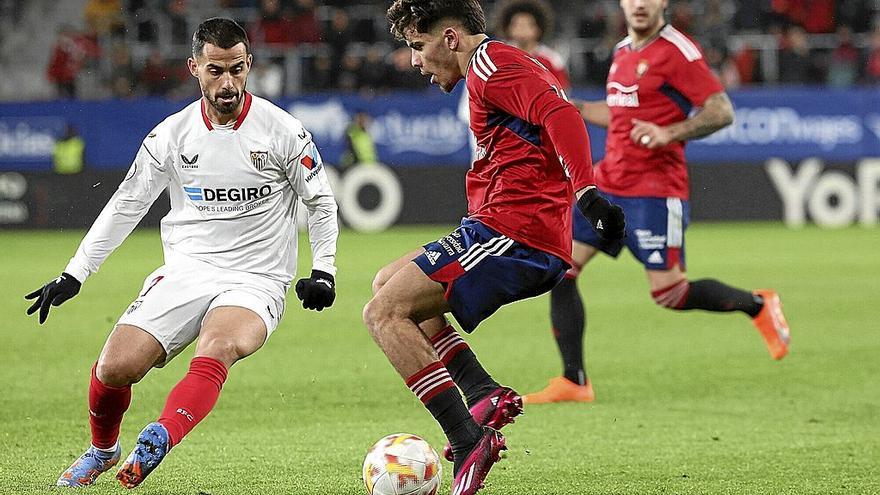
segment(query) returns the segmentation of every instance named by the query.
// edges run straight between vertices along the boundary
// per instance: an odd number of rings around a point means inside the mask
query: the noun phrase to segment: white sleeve
[[[338,233],[337,205],[324,169],[324,164],[318,151],[310,136],[306,133],[307,140],[301,141],[301,149],[287,162],[286,173],[295,191],[307,208],[307,218],[312,255],[312,268],[335,276],[336,272],[335,262]]]
[[[89,275],[96,272],[112,251],[120,245],[140,221],[158,196],[167,187],[168,181],[163,164],[159,162],[160,156],[148,148],[145,141],[141,147],[127,175],[88,231],[65,270],[81,282],[85,282]]]

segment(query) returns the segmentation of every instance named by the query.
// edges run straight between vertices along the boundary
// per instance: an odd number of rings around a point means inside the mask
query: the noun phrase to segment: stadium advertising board
[[[856,162],[826,163],[817,159],[789,162],[777,158],[766,160],[763,166],[735,164],[691,165],[692,212],[694,220],[784,220],[787,225],[795,227],[811,222],[827,227],[841,227],[856,223],[866,226],[876,226],[880,220],[880,158],[863,159]],[[395,224],[456,223],[467,212],[463,185],[466,169],[452,166],[433,166],[392,168],[377,164],[360,166],[343,172],[330,166],[326,169],[340,207],[340,218],[347,227],[366,232],[379,231]],[[90,225],[125,175],[123,170],[94,170],[72,176],[58,176],[48,172],[0,172],[0,227],[51,228],[84,228]],[[145,218],[143,225],[156,225],[168,209],[167,199],[163,196]]]
[[[773,157],[793,162],[815,157],[830,162],[854,161],[871,156],[880,156],[880,90],[787,89],[738,91],[730,94],[736,106],[737,118],[733,125],[707,138],[689,144],[687,154],[692,162],[701,164],[734,163],[758,165]],[[468,166],[469,160],[466,125],[458,117],[459,98],[432,90],[422,93],[396,93],[368,98],[352,95],[328,94],[281,100],[276,102],[300,119],[313,134],[325,161],[337,164],[347,149],[346,130],[354,113],[368,113],[372,119],[369,130],[375,142],[380,161],[396,168],[422,166]],[[142,139],[156,123],[185,106],[187,102],[144,99],[129,101],[81,102],[52,102],[0,104],[0,170],[47,170],[51,168],[51,148],[68,124],[75,126],[86,142],[86,164],[95,169],[127,168]],[[601,159],[605,136],[604,130],[590,126],[594,159]],[[575,92],[576,96],[591,99],[601,98],[603,94],[595,92]]]

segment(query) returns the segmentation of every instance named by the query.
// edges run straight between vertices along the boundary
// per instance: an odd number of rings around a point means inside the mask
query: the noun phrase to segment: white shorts
[[[136,326],[153,335],[163,347],[166,353],[166,359],[162,366],[170,361],[198,337],[205,316],[211,309],[222,306],[234,306],[249,309],[261,317],[267,329],[266,339],[274,331],[283,313],[286,290],[286,285],[259,275],[221,268],[189,258],[185,263],[166,264],[156,270],[145,279],[143,287],[138,296],[119,319],[117,323]]]

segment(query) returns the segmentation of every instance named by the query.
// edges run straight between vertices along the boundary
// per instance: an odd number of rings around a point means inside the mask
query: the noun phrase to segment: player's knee
[[[657,290],[651,291],[652,300],[659,306],[671,309],[681,309],[687,297],[689,288],[689,283],[687,279],[682,279],[675,283]]]
[[[384,286],[387,281],[389,277],[385,273],[386,269],[383,269],[378,272],[374,278],[372,282],[372,293],[373,295],[377,294],[380,289]]]
[[[364,322],[373,335],[374,334],[384,328],[388,327],[387,323],[392,320],[401,316],[395,308],[397,306],[391,302],[388,298],[381,296],[375,296],[364,306],[363,316]]]
[[[96,376],[100,382],[107,386],[116,387],[121,387],[133,384],[139,382],[145,375],[149,368],[144,369],[144,367],[137,364],[116,358],[102,356],[98,362],[95,371]]]
[[[246,356],[242,351],[241,346],[233,340],[225,337],[216,337],[200,343],[198,351],[198,355],[212,358],[229,365]]]

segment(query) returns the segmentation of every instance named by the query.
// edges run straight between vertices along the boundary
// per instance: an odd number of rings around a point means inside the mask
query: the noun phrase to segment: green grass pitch
[[[506,431],[510,452],[489,476],[485,494],[880,494],[880,231],[860,228],[788,230],[777,224],[697,224],[688,231],[688,259],[691,278],[713,277],[744,288],[775,287],[780,291],[793,335],[792,353],[780,363],[772,361],[749,321],[742,314],[675,313],[653,305],[640,267],[626,253],[616,262],[600,257],[580,279],[588,308],[587,361],[597,395],[596,404],[535,406]],[[339,242],[338,304],[323,313],[304,312],[291,294],[283,323],[264,349],[233,368],[217,407],[139,489],[139,494],[364,494],[359,472],[365,451],[376,439],[399,430],[423,436],[439,450],[443,444],[442,433],[371,341],[360,319],[373,275],[384,263],[446,232],[448,227],[401,228],[370,236],[344,232]],[[116,318],[136,294],[145,276],[161,263],[161,246],[156,230],[138,231],[116,252],[77,298],[54,310],[46,326],[26,317],[23,295],[59,273],[75,249],[82,233],[0,232],[0,305],[3,358],[0,368],[0,494],[60,493],[51,487],[59,474],[88,444],[86,393],[89,369]],[[468,339],[494,377],[524,393],[541,387],[560,370],[543,297],[504,307]],[[157,417],[169,389],[185,374],[191,348],[163,370],[154,370],[135,388],[132,406],[123,425],[121,441],[126,455],[140,428]],[[124,493],[110,474],[82,494]],[[452,467],[444,463],[443,494],[449,491]],[[308,273],[308,247],[302,244],[301,273]]]

